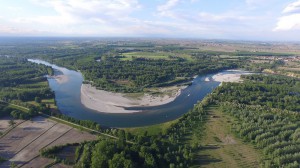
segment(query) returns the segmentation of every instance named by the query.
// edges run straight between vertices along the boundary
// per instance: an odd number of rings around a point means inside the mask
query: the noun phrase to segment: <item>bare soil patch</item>
[[[37,167],[41,168],[44,167],[50,163],[54,162],[52,161],[54,160],[42,157],[38,156],[40,157],[37,157],[29,162],[23,166],[21,167],[24,168],[35,168],[33,167],[39,168]]]
[[[15,122],[15,126],[16,125],[23,121],[24,120],[16,120],[12,118],[14,117],[8,116],[1,118],[0,121],[0,132],[3,133],[9,129],[10,128],[9,121],[12,120]]]

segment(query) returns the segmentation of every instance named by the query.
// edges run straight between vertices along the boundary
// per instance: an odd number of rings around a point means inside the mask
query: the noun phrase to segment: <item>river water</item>
[[[51,64],[45,61],[29,59],[28,61],[45,65],[50,66],[55,70],[55,75],[63,74],[68,77],[68,81],[63,83],[58,83],[54,78],[48,78],[50,87],[55,93],[55,97],[59,110],[64,114],[82,120],[92,120],[102,125],[113,127],[133,127],[144,126],[161,123],[179,118],[179,117],[193,108],[194,104],[202,100],[205,96],[213,91],[221,83],[211,80],[208,81],[204,79],[211,79],[214,74],[210,74],[196,77],[193,81],[192,85],[182,90],[181,94],[172,102],[164,105],[149,107],[137,107],[125,108],[129,110],[141,110],[143,112],[127,114],[118,114],[102,113],[89,109],[82,105],[80,96],[81,94],[81,86],[83,81],[83,77],[81,73]],[[224,71],[221,73],[230,74],[243,73],[243,71]]]

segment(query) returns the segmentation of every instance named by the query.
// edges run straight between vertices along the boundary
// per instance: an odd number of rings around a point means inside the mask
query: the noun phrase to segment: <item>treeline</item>
[[[8,105],[0,102],[0,118],[6,116],[10,114],[12,110],[12,109],[6,106]]]
[[[48,99],[55,97],[53,93],[48,86],[47,81],[45,75],[53,73],[51,67],[49,67],[32,63],[29,62],[25,59],[13,57],[1,57],[0,62],[0,74],[1,72],[0,81],[0,99],[7,101],[13,100],[15,99],[23,101],[33,101],[37,97],[44,99]]]
[[[101,129],[102,131],[118,137],[118,139],[107,139],[103,137],[96,141],[89,142],[85,142],[79,145],[76,150],[74,159],[76,163],[74,167],[115,168],[119,167],[130,168],[149,168],[164,167],[179,168],[189,167],[193,165],[195,157],[195,151],[201,149],[199,142],[202,134],[200,133],[203,128],[207,115],[206,111],[204,110],[205,106],[209,104],[209,97],[202,102],[196,105],[191,111],[186,114],[175,123],[163,134],[162,133],[155,135],[148,135],[146,131],[143,135],[133,135],[123,130],[115,129]],[[57,152],[63,147],[57,147],[52,149],[43,151],[43,155],[53,158],[57,157]],[[190,142],[186,142],[186,136],[194,133],[194,139]],[[76,123],[76,121],[68,120]]]
[[[99,124],[93,121],[89,120],[82,120],[76,119],[72,117],[66,116],[68,115],[58,114],[54,114],[48,113],[48,114],[61,119],[72,123],[77,124],[81,126],[85,127],[98,131],[105,131],[105,129],[102,130]]]
[[[26,120],[31,118],[37,115],[39,110],[38,108],[33,106],[28,109],[30,110],[26,111],[27,112],[15,108],[9,107],[8,104],[4,103],[0,103],[0,118],[3,117],[11,115],[14,119],[21,119]]]
[[[236,102],[239,103],[253,105],[265,105],[272,108],[276,108],[289,110],[294,111],[300,111],[300,80],[293,78],[281,76],[273,75],[252,75],[250,76],[243,76],[242,78],[245,80],[243,84],[235,83],[226,83],[222,85],[222,87],[217,88],[215,92],[220,97],[217,99],[224,101]]]
[[[264,157],[261,162],[261,167],[279,167],[298,168],[300,165],[300,157],[299,153],[300,149],[299,144],[300,135],[299,90],[299,80],[294,78],[271,75],[252,75],[248,76],[243,76],[244,82],[239,84],[233,83],[225,83],[212,94],[213,101],[219,103],[221,111],[230,115],[235,118],[235,122],[232,126],[231,130],[235,132],[239,136],[246,141],[253,143],[257,148],[261,149]]]
[[[300,118],[299,114],[295,114],[287,112],[280,110],[274,110],[262,107],[263,106],[252,106],[240,104],[230,103],[223,103],[220,108],[223,112],[227,113],[235,118],[238,122],[233,125],[232,130],[236,132],[241,138],[254,144],[263,151],[264,157],[261,164],[264,167],[291,167],[298,168],[300,165]]]
[[[195,75],[215,72],[226,69],[236,68],[237,64],[232,61],[227,61],[213,62],[209,59],[202,59],[201,61],[197,61],[189,62],[191,61],[168,60],[156,60],[140,58],[133,59],[132,61],[122,61],[117,58],[111,57],[107,57],[104,61],[98,62],[81,63],[77,63],[77,67],[81,70],[84,75],[86,81],[93,81],[90,83],[100,89],[118,92],[139,92],[148,87],[158,86],[163,83],[168,84],[176,83],[178,80],[178,78],[187,78],[182,81],[185,81]]]

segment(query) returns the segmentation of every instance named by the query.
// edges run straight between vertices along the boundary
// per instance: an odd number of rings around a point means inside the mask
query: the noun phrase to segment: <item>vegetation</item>
[[[2,163],[6,161],[6,159],[2,157],[0,157],[0,163]]]
[[[161,60],[163,59],[156,60],[140,58],[133,59],[132,61],[121,61],[117,58],[108,57],[103,61],[99,62],[101,63],[96,62],[89,64],[80,65],[79,67],[82,71],[87,81],[93,81],[92,84],[98,88],[108,90],[119,92],[138,92],[143,91],[143,88],[152,87],[171,85],[189,81],[191,77],[195,75],[214,72],[219,71],[224,69],[235,68],[237,65],[231,62],[226,61],[219,63],[213,63],[210,59],[190,62],[186,61],[178,60]]]
[[[300,118],[298,104],[299,106],[298,95],[297,97],[299,80],[293,78],[271,75],[267,76],[263,75],[244,76],[245,82],[242,84],[238,84],[228,83],[217,89],[214,94],[213,99],[220,104],[220,110],[228,114],[236,119],[234,124],[232,126],[232,130],[240,137],[246,141],[253,143],[255,146],[263,151],[264,158],[260,164],[264,167],[299,167],[299,140]]]
[[[246,104],[251,105],[265,105],[271,108],[278,108],[283,110],[300,111],[300,103],[299,105],[300,99],[299,95],[300,93],[300,80],[294,78],[290,78],[282,76],[278,76],[270,75],[267,76],[263,75],[252,75],[250,76],[246,76],[242,77],[246,80],[243,84],[233,83],[229,83],[225,84],[220,88],[217,89],[216,92],[219,96],[222,101],[234,101],[238,103]]]
[[[124,92],[128,93],[139,92],[143,92],[145,88],[167,86],[180,84],[190,82],[193,76],[208,73],[220,71],[226,69],[238,67],[244,58],[228,59],[219,57],[219,52],[193,50],[193,47],[185,46],[178,44],[160,44],[156,42],[142,41],[138,43],[131,41],[122,42],[113,40],[105,42],[93,41],[93,43],[82,40],[75,40],[70,42],[66,42],[62,41],[48,41],[39,43],[39,48],[33,46],[31,42],[20,45],[17,44],[13,47],[1,46],[2,54],[15,55],[30,58],[39,58],[75,70],[80,70],[83,74],[85,79],[85,83],[90,83],[100,89],[117,92]],[[11,48],[18,48],[18,50],[14,50]],[[43,98],[39,96],[33,96],[36,97]]]
[[[47,99],[55,97],[53,93],[48,86],[47,81],[45,75],[48,74],[50,68],[46,66],[39,65],[28,62],[26,59],[13,57],[1,57],[0,62],[0,70],[1,74],[0,81],[0,88],[1,90],[0,95],[0,99],[4,101],[18,100],[23,101],[34,101],[36,96],[42,99]]]
[[[84,127],[92,129],[98,131],[105,131],[105,129],[101,130],[101,128],[99,124],[93,121],[89,120],[82,120],[76,119],[72,117],[67,116],[62,114],[52,114],[52,115],[65,121],[71,122],[72,123],[77,124]]]
[[[55,146],[50,148],[44,149],[43,148],[40,152],[41,156],[49,158],[55,159],[55,163],[57,163],[61,162],[67,165],[73,165],[75,162],[74,157],[76,152],[71,149],[75,149],[77,148],[75,147],[80,145],[76,143],[74,144],[67,144],[60,146]],[[72,156],[65,156],[64,157],[63,152],[64,152],[69,154],[70,152]]]
[[[245,142],[234,134],[232,131],[232,124],[235,123],[234,118],[226,113],[224,113],[215,105],[211,105],[205,109],[208,113],[208,117],[204,129],[200,130],[203,136],[198,141],[201,146],[199,150],[195,150],[195,154],[196,156],[193,167],[219,167],[246,168],[259,167],[259,161],[261,157],[261,152],[255,149],[252,144]],[[195,141],[192,136],[188,136],[191,140]]]

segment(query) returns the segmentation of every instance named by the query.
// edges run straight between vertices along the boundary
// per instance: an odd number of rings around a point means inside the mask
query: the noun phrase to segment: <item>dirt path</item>
[[[235,168],[235,167],[239,168],[243,167],[247,168],[254,167],[259,167],[259,158],[260,154],[250,145],[244,143],[233,135],[230,131],[230,123],[234,121],[229,117],[217,110],[215,107],[209,109],[209,117],[208,121],[206,125],[205,133],[203,137],[202,144],[203,147],[200,151],[197,157],[199,158],[197,162],[199,163],[200,167],[226,167]]]

